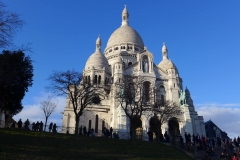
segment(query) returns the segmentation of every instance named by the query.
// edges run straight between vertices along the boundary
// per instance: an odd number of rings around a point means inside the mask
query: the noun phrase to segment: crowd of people
[[[21,129],[36,131],[41,132],[45,131],[43,129],[44,125],[42,121],[39,122],[38,120],[36,123],[34,121],[31,125],[30,122],[28,119],[23,123],[21,119],[17,122],[18,123],[14,122],[12,123],[11,128],[14,129],[16,128]],[[57,131],[57,126],[55,122],[54,124],[51,122],[48,128],[49,133],[50,132],[52,132],[56,133]]]
[[[192,135],[185,133],[185,143],[187,147],[186,149],[189,151],[193,152],[199,156],[198,153],[199,150],[201,150],[205,151],[205,159],[211,159],[211,157],[217,157],[221,159],[219,160],[240,160],[240,152],[239,147],[240,141],[240,137],[236,138],[235,137],[233,141],[230,141],[230,139],[222,139],[218,137],[219,138],[207,138],[204,136],[203,135],[201,136],[197,134],[196,137],[194,134]],[[223,152],[219,155],[215,152],[216,146],[221,147],[222,151]],[[180,147],[184,148],[184,141],[183,137],[180,137]]]
[[[117,134],[118,133],[113,133],[113,129],[111,126],[110,129],[107,129],[105,126],[102,131],[102,136],[106,137],[107,138],[112,138],[119,139],[119,138]],[[81,125],[79,128],[79,135],[90,136],[95,136],[96,133],[94,129],[92,128],[87,131],[87,128],[86,127]],[[67,132],[68,134],[68,131]]]

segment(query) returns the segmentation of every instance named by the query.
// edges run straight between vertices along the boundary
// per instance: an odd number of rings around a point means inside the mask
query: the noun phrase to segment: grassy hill
[[[164,145],[164,144],[139,141],[132,142],[129,140],[125,140],[111,139],[100,137],[91,137],[70,135],[49,133],[43,133],[30,131],[18,130],[0,129],[0,160],[8,160],[12,159],[16,160],[20,159],[25,160],[72,160],[76,159],[80,160],[91,159],[102,160],[100,159],[109,160],[125,159],[140,160],[170,160],[174,159],[179,160],[186,160],[190,159],[188,156],[173,147]]]

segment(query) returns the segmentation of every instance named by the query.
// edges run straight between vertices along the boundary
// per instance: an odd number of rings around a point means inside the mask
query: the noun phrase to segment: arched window
[[[91,120],[89,120],[88,131],[91,131]]]
[[[96,115],[95,118],[95,133],[98,133],[98,115]]]
[[[132,62],[130,62],[129,61],[128,66],[131,66],[132,64]]]
[[[164,97],[164,95],[161,95],[160,105],[163,106],[164,106],[165,102]]]
[[[97,75],[95,75],[94,85],[95,84],[97,84]]]
[[[90,83],[90,76],[88,76],[88,83]]]
[[[107,85],[107,77],[105,77],[105,85]]]
[[[159,88],[161,93],[165,93],[165,87],[161,85]]]
[[[98,84],[101,84],[101,76],[99,74],[98,80]]]
[[[123,68],[125,68],[125,62],[123,62]]]
[[[149,96],[150,90],[150,82],[147,81],[143,83],[143,88],[144,86],[143,92],[143,96],[145,97],[143,97],[145,102],[149,102],[150,100],[150,94]]]

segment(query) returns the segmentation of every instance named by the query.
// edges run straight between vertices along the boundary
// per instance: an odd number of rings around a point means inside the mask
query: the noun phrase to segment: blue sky
[[[121,14],[125,3],[126,4],[130,15],[130,26],[137,30],[147,47],[154,55],[155,64],[157,64],[162,60],[161,53],[162,43],[165,42],[168,48],[169,54],[169,58],[174,62],[178,69],[183,80],[183,84],[189,88],[196,108],[199,114],[204,116],[205,121],[212,119],[220,128],[229,133],[230,136],[240,135],[240,129],[236,129],[235,126],[240,124],[240,93],[240,74],[239,70],[240,66],[240,20],[240,0],[227,1],[221,0],[186,0],[182,1],[176,0],[143,1],[117,0],[107,0],[103,1],[95,0],[82,1],[78,0],[49,0],[2,0],[9,10],[19,13],[21,17],[26,23],[20,31],[15,35],[14,43],[17,47],[30,42],[33,53],[28,53],[34,61],[34,79],[33,86],[30,88],[23,101],[24,109],[21,114],[15,117],[26,116],[31,116],[23,113],[28,112],[33,114],[33,110],[29,111],[34,105],[36,110],[39,105],[39,99],[46,98],[45,87],[50,83],[46,80],[53,71],[64,71],[71,69],[82,71],[88,58],[95,50],[95,42],[99,33],[101,36],[103,47],[103,51],[110,36],[121,24]],[[52,116],[52,120],[61,125],[61,113],[65,104],[64,98],[58,97],[59,110]],[[41,112],[40,110],[38,119],[42,118]]]

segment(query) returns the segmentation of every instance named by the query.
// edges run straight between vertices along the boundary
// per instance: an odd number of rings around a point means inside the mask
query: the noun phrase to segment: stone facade
[[[124,112],[117,104],[113,94],[115,89],[113,84],[123,78],[127,75],[132,75],[143,76],[151,85],[153,87],[161,88],[161,97],[164,101],[168,100],[177,103],[182,109],[184,113],[184,121],[179,122],[179,129],[182,136],[186,132],[197,135],[195,134],[205,135],[205,130],[203,117],[198,115],[195,109],[188,89],[185,90],[185,102],[180,105],[179,98],[180,92],[183,90],[182,81],[177,68],[172,61],[168,59],[168,50],[165,43],[162,48],[162,60],[158,65],[154,63],[154,56],[144,45],[144,43],[137,31],[130,27],[128,22],[129,18],[129,14],[125,6],[122,15],[122,24],[118,29],[113,32],[108,41],[107,46],[104,51],[104,54],[101,53],[101,40],[99,36],[96,42],[96,50],[89,58],[86,63],[85,69],[83,71],[83,77],[93,83],[103,84],[111,89],[108,98],[101,102],[101,105],[91,106],[91,108],[87,108],[80,119],[80,125],[85,126],[88,128],[94,128],[96,132],[101,132],[104,126],[108,128],[113,127],[118,132],[121,138],[127,138],[120,133],[129,133],[129,121]],[[74,127],[75,123],[75,116],[68,98],[66,104],[63,116],[63,127]],[[150,127],[150,121],[148,116],[144,114],[141,119],[142,123],[142,129],[143,135],[146,135]],[[168,124],[163,124],[162,129],[163,133],[169,129]],[[69,133],[73,133],[72,129]]]

